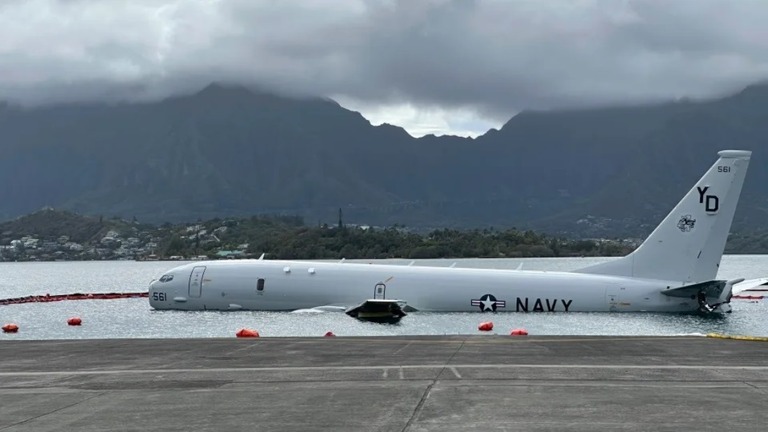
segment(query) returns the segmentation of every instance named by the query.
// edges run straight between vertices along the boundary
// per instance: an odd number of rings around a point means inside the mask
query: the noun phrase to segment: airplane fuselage
[[[332,310],[344,307],[349,315],[365,304],[380,305],[388,302],[371,302],[367,300],[398,300],[406,303],[403,309],[436,312],[610,312],[729,312],[733,281],[716,281],[720,262],[752,152],[741,150],[721,150],[716,161],[639,247],[627,256],[568,272],[524,271],[299,261],[269,261],[261,260],[196,262],[173,269],[150,285],[150,305],[157,309],[202,310],[256,310],[279,311],[326,308]]]
[[[150,285],[149,304],[156,309],[199,310],[249,310],[286,311],[324,306],[351,306],[365,300],[378,298],[403,300],[411,309],[432,312],[635,312],[643,311],[666,312],[692,312],[698,309],[697,299],[663,296],[662,291],[676,285],[665,281],[563,272],[500,270],[326,262],[253,260],[193,262],[171,270]]]

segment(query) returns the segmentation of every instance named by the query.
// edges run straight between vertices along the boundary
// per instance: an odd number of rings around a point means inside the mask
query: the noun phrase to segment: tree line
[[[439,229],[423,234],[412,232],[400,226],[382,228],[338,225],[305,226],[300,218],[255,216],[250,218],[224,221],[217,219],[200,224],[200,232],[187,235],[181,232],[171,235],[163,253],[167,256],[175,255],[190,256],[202,255],[215,256],[218,250],[243,250],[247,256],[258,256],[265,252],[270,259],[374,259],[397,258],[426,259],[431,258],[474,258],[564,257],[573,256],[614,256],[625,255],[633,249],[633,245],[621,241],[601,240],[575,240],[549,236],[531,231],[482,229],[467,230]],[[215,240],[209,235],[216,229]]]

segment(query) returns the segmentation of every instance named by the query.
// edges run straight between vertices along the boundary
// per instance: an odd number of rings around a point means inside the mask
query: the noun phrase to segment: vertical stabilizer
[[[576,272],[676,281],[684,284],[713,280],[716,276],[749,163],[751,151],[725,150],[718,153],[720,157],[642,244],[637,250],[622,258],[582,269]]]

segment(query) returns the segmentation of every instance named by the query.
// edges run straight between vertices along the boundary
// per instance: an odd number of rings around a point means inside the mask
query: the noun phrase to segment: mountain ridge
[[[477,137],[434,136],[412,137],[401,127],[385,124],[373,127],[362,115],[326,98],[286,97],[235,85],[211,84],[197,92],[153,102],[104,104],[67,104],[34,108],[6,106],[0,111],[0,185],[0,220],[16,217],[47,205],[93,215],[120,216],[158,223],[269,213],[299,215],[310,221],[332,221],[340,207],[350,222],[383,225],[397,223],[419,228],[521,227],[584,235],[642,235],[658,222],[715,159],[717,150],[734,147],[756,150],[734,226],[746,230],[761,225],[768,207],[768,178],[760,168],[765,160],[763,138],[768,132],[768,85],[754,85],[721,99],[582,110],[522,111],[500,127]]]

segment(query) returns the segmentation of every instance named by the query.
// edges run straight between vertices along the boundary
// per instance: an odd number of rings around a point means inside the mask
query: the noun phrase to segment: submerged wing
[[[323,306],[318,306],[310,308],[298,309],[291,312],[293,313],[311,313],[334,312],[344,312],[347,308],[346,306],[330,305],[321,305]]]

